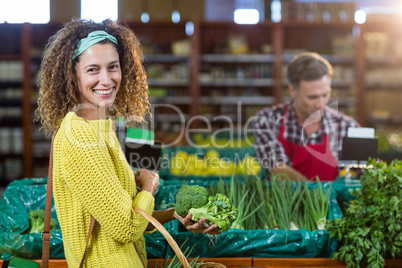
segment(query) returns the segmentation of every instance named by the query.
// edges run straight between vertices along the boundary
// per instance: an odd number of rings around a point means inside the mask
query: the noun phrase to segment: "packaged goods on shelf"
[[[365,82],[368,87],[372,87],[375,86],[379,87],[384,86],[382,87],[391,86],[398,86],[402,85],[402,78],[400,74],[402,73],[402,67],[398,67],[392,66],[394,67],[386,68],[381,68],[377,67],[371,68],[367,71],[365,78]]]
[[[356,3],[351,1],[350,2],[334,3],[325,3],[321,2],[307,3],[300,2],[282,1],[281,12],[282,10],[282,21],[289,21],[322,22],[326,23],[335,22],[354,22],[354,13],[356,9]]]
[[[236,55],[243,54],[248,54],[249,52],[249,47],[246,39],[245,36],[239,35],[233,35],[228,38],[228,45],[229,53],[232,54]]]
[[[4,160],[4,178],[8,181],[12,181],[21,177],[22,169],[22,162],[20,158],[8,158]]]
[[[188,79],[189,77],[189,73],[188,68],[186,63],[178,63],[174,64],[169,67],[165,65],[158,63],[152,63],[147,66],[147,74],[149,79],[163,78],[168,79]]]
[[[181,56],[186,55],[186,56],[190,55],[191,51],[191,45],[190,40],[186,39],[187,40],[181,40],[172,42],[171,47],[172,53],[175,55],[179,55]]]
[[[388,33],[384,32],[366,32],[365,31],[364,36],[366,47],[365,54],[367,58],[374,57],[380,57],[385,56],[389,54],[389,37]]]
[[[0,130],[0,141],[1,139],[0,148],[0,154],[4,155],[9,154],[21,154],[23,151],[23,142],[22,138],[23,132],[21,127],[1,127]]]
[[[386,121],[398,123],[402,118],[402,111],[400,108],[400,101],[398,101],[402,99],[402,92],[399,92],[399,90],[385,89],[381,89],[379,88],[375,90],[368,90],[366,93],[366,100],[367,114],[375,121],[381,120],[385,123]]]
[[[21,82],[23,79],[23,62],[21,61],[0,61],[0,82],[8,81],[17,82]]]
[[[337,37],[331,40],[332,49],[332,53],[333,55],[342,56],[353,57],[355,54],[355,38],[351,35],[346,35],[348,36]]]
[[[198,176],[207,179],[215,179],[221,177],[229,177],[233,175],[243,175],[247,172],[251,174],[257,175],[265,177],[264,172],[261,168],[260,161],[256,158],[254,149],[251,145],[253,144],[253,137],[241,138],[242,137],[231,138],[227,137],[223,138],[215,137],[205,139],[196,134],[190,142],[194,147],[187,147],[181,146],[173,148],[164,148],[162,152],[162,161],[160,173],[163,178],[170,179],[190,178],[193,176]]]
[[[0,129],[0,140],[2,141],[0,144],[0,154],[7,154],[11,152],[11,135],[12,135],[11,131],[12,129],[7,127],[3,127],[1,128]]]

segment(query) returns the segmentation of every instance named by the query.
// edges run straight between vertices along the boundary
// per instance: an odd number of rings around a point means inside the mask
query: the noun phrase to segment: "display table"
[[[296,259],[288,258],[244,258],[241,257],[237,258],[205,258],[203,262],[211,262],[220,263],[224,265],[228,268],[253,267],[284,267],[296,267],[305,268],[309,267],[322,268],[326,267],[335,268],[342,268],[346,267],[343,263],[339,261],[326,258],[294,258]],[[49,267],[52,268],[68,268],[66,261],[63,259],[51,259]],[[402,259],[386,259],[386,268],[398,268],[402,267]],[[155,260],[158,264],[158,268],[163,264],[164,259],[149,259],[148,261],[152,263],[151,267],[154,267]],[[39,263],[41,263],[41,260],[35,260]],[[0,259],[0,266],[3,262]]]

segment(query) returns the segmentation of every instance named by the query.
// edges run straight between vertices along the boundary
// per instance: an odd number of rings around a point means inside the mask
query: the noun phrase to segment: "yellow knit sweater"
[[[66,115],[54,140],[53,155],[53,193],[58,218],[62,232],[65,255],[70,268],[78,267],[84,252],[91,215],[95,217],[96,221],[86,254],[84,267],[142,267],[141,263],[132,243],[135,241],[139,247],[145,260],[146,259],[144,232],[149,222],[134,212],[133,207],[141,208],[152,214],[154,206],[154,198],[151,193],[144,191],[137,194],[134,175],[121,149],[113,129],[111,120],[94,120],[86,121],[71,112]]]

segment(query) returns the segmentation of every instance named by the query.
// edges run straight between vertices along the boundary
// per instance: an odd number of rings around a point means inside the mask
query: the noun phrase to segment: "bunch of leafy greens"
[[[188,213],[192,213],[192,221],[198,221],[202,218],[206,218],[205,224],[209,226],[217,223],[219,231],[225,231],[229,229],[232,223],[236,218],[237,213],[236,209],[225,195],[219,193],[214,196],[209,196],[207,189],[205,187],[194,185],[191,186],[187,185],[183,185],[179,190],[176,196],[176,207],[175,209],[178,215],[185,217]]]
[[[388,165],[384,162],[376,163],[373,159],[368,162],[373,168],[366,169],[364,173],[361,177],[361,182],[362,188],[353,193],[359,199],[351,201],[349,208],[346,211],[343,219],[339,219],[328,221],[326,226],[330,233],[331,237],[335,237],[340,241],[342,245],[333,257],[346,262],[348,268],[362,267],[367,265],[368,268],[380,268],[385,266],[385,258],[390,257],[394,258],[402,255],[402,168],[402,162],[396,160]]]
[[[42,232],[44,227],[44,223],[45,211],[41,209],[37,209],[37,210],[30,211],[29,214],[30,227],[28,233],[40,233]],[[55,230],[58,223],[56,219],[52,218],[50,222],[50,230]]]
[[[192,214],[192,220],[197,222],[202,218],[206,218],[205,225],[210,226],[216,223],[218,226],[218,231],[225,231],[229,229],[232,223],[236,219],[237,213],[236,207],[233,207],[229,199],[223,194],[218,193],[214,196],[208,196],[208,203],[203,206],[199,208],[192,208],[188,211]]]

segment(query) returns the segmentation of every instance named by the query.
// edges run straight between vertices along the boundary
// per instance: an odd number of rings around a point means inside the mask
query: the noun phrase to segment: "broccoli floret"
[[[208,192],[206,188],[201,186],[195,185],[190,186],[188,185],[183,185],[179,190],[176,196],[176,213],[182,217],[186,216],[191,208],[198,208],[204,206],[208,201]]]
[[[29,212],[30,228],[28,233],[40,233],[42,232],[44,227],[44,223],[45,211],[41,209],[37,209]],[[56,219],[52,218],[51,217],[50,226],[50,230],[56,229],[56,227],[58,223]]]
[[[213,224],[217,224],[219,228],[217,229],[220,231],[225,231],[229,229],[232,222],[236,219],[237,215],[237,211],[235,207],[231,205],[230,200],[224,195],[219,193],[214,196],[209,196],[207,204],[199,208],[192,208],[188,211],[192,214],[192,221],[198,221],[202,218],[206,218],[205,225],[209,226]]]

